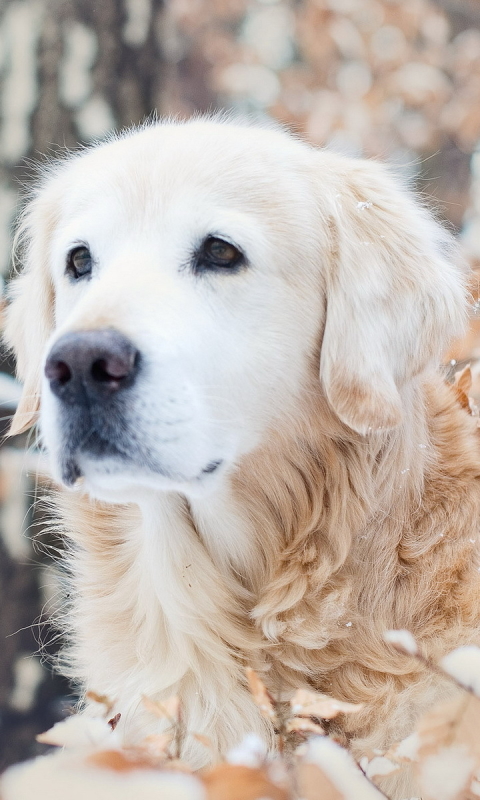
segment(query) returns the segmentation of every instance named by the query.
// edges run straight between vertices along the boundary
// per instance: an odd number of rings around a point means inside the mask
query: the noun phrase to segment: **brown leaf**
[[[347,703],[340,701],[326,695],[301,689],[294,694],[290,701],[292,711],[295,715],[312,716],[322,719],[331,719],[335,717],[340,713],[356,713],[363,709],[363,705]]]
[[[299,791],[299,796],[308,800],[344,800],[344,797],[319,767],[314,764],[308,763],[299,763],[297,770],[297,779]]]
[[[399,764],[410,763],[418,760],[418,751],[420,743],[420,739],[417,731],[416,731],[407,737],[394,745],[385,753],[384,752],[385,757]]]
[[[86,756],[85,762],[96,766],[123,772],[139,769],[154,769],[160,766],[164,769],[167,763],[173,762],[167,749],[173,740],[173,734],[154,734],[147,737],[137,746],[121,750],[99,750]]]
[[[456,373],[454,377],[453,389],[461,406],[466,410],[473,415],[475,405],[469,394],[472,387],[472,375],[470,365],[469,363],[466,367]]]
[[[257,673],[251,668],[247,666],[246,673],[249,687],[255,702],[259,708],[263,716],[270,720],[274,725],[278,725],[278,719],[275,710],[273,698],[271,696]]]
[[[85,763],[93,766],[111,770],[117,772],[127,772],[144,768],[151,768],[151,764],[147,762],[142,763],[139,759],[133,760],[126,755],[125,751],[115,750],[102,750],[89,754],[85,759]]]
[[[400,770],[400,765],[392,760],[384,756],[374,756],[372,760],[366,765],[365,774],[369,779],[373,779],[377,777],[381,777],[396,773]]]
[[[278,786],[270,780],[264,770],[238,765],[221,764],[202,775],[207,794],[207,800],[257,800],[261,798],[268,798],[272,800],[288,800],[289,795],[286,790]],[[332,797],[332,800],[338,799]]]
[[[162,763],[162,770],[166,770],[171,771],[180,772],[188,774],[192,774],[193,772],[192,768],[188,764],[181,760],[177,758],[170,758]]]
[[[309,733],[313,733],[317,735],[325,735],[326,732],[322,726],[308,717],[294,717],[287,722],[286,727],[286,732]]]
[[[436,706],[421,718],[417,728],[419,740],[418,753],[418,762],[415,766],[425,800],[433,800],[429,776],[438,769],[434,761],[438,758],[440,763],[449,757],[449,751],[453,754],[464,753],[463,762],[458,764],[457,776],[458,788],[452,798],[464,798],[472,780],[480,767],[480,736],[478,735],[480,715],[480,698],[466,693],[460,695],[453,700]]]
[[[108,725],[111,727],[112,731],[116,728],[121,717],[121,713],[117,713],[116,715],[109,720],[108,721]]]

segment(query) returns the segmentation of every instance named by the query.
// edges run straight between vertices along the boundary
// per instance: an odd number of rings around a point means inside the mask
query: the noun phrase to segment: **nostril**
[[[72,373],[70,368],[66,362],[59,360],[48,360],[45,367],[45,375],[50,382],[55,381],[62,386],[68,383],[72,377]]]
[[[108,382],[117,381],[126,376],[125,370],[114,369],[107,361],[106,359],[98,359],[92,364],[91,371],[91,376],[95,382]]]

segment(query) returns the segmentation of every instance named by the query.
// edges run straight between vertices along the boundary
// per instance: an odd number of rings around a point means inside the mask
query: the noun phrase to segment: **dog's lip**
[[[223,461],[223,459],[220,459],[212,461],[201,471],[201,475],[213,474],[222,465]]]
[[[198,474],[192,477],[188,477],[184,475],[174,474],[170,471],[159,467],[153,469],[151,465],[144,465],[147,471],[177,483],[183,483],[202,482],[218,471],[224,462],[224,459],[214,459],[207,464]],[[72,487],[85,475],[85,471],[80,464],[80,456],[87,456],[88,459],[88,453],[79,451],[71,454],[63,460],[61,471],[62,482],[68,487]],[[128,461],[120,451],[113,447],[106,457],[113,458],[120,466],[122,463],[128,466]],[[97,460],[97,464],[102,463]],[[134,462],[131,463],[135,466]]]

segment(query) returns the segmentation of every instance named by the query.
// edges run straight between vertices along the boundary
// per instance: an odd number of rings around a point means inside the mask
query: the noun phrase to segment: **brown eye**
[[[239,255],[239,251],[232,245],[224,240],[212,238],[212,239],[207,240],[205,250],[206,254],[210,256],[211,258],[224,264],[228,265],[236,261]]]
[[[195,271],[199,272],[207,270],[218,271],[223,270],[233,270],[245,263],[243,255],[241,251],[229,242],[216,237],[208,237],[203,243],[196,257],[195,267]]]
[[[87,246],[80,246],[71,250],[67,256],[66,273],[75,280],[85,277],[90,276],[92,271],[93,261],[90,251]]]

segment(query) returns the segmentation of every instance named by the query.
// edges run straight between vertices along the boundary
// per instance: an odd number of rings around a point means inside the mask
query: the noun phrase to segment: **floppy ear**
[[[10,303],[7,309],[4,339],[16,357],[17,365],[17,375],[24,385],[20,401],[9,430],[9,436],[21,433],[29,429],[37,420],[40,403],[42,361],[45,347],[53,327],[53,290],[47,266],[51,232],[54,224],[53,211],[46,197],[41,193],[27,206],[20,224],[17,239],[21,242],[22,258],[24,262],[23,272],[10,283],[9,290]]]
[[[390,429],[400,424],[402,417],[401,389],[408,381],[439,360],[449,340],[463,331],[466,318],[466,278],[460,268],[455,265],[453,240],[413,198],[409,193],[399,186],[386,169],[374,162],[354,161],[327,154],[319,154],[323,164],[323,190],[330,183],[334,191],[321,205],[328,208],[331,258],[326,268],[326,319],[321,353],[320,376],[328,401],[340,419],[355,431],[364,435],[371,430]]]

